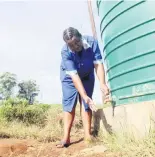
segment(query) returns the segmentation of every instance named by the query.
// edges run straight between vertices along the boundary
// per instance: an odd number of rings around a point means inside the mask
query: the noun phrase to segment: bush
[[[22,106],[28,106],[29,104],[27,100],[26,99],[16,98],[18,97],[14,98],[10,98],[6,100],[4,100],[2,105],[9,106],[21,105]]]
[[[12,121],[16,120],[27,124],[27,125],[29,124],[44,125],[46,120],[46,112],[50,107],[50,105],[31,105],[27,106],[26,104],[26,106],[22,104],[17,104],[19,105],[10,106],[12,105],[6,105],[2,106],[0,111],[1,113],[1,117],[6,119],[6,120],[10,122],[11,121]]]
[[[48,111],[51,107],[51,105],[45,104],[39,104],[38,106],[43,109],[44,112]]]
[[[43,121],[38,122],[38,120],[36,120],[35,124],[28,125],[25,123],[24,123],[21,121],[13,120],[8,122],[7,120],[1,117],[0,118],[0,137],[20,138],[27,139],[25,138],[31,139],[31,138],[39,140],[41,142],[53,142],[59,140],[63,132],[63,128],[62,125],[59,125],[58,120],[62,111],[62,109],[61,105],[49,105],[50,109],[49,109],[42,114],[43,115]],[[26,114],[28,117],[32,117],[32,113],[33,115],[33,120],[35,119],[38,119],[38,114],[36,114],[36,118],[35,117],[33,112],[33,108],[34,109],[36,113],[36,108],[38,109],[39,107],[42,111],[42,106],[47,106],[44,108],[48,108],[48,105],[41,104],[39,105],[31,105],[25,108],[27,109],[24,113],[27,111],[29,114],[30,115]],[[5,110],[7,108],[9,113],[9,108],[11,108],[11,106],[5,106]],[[31,123],[31,119],[28,118],[29,123],[27,124]],[[42,123],[41,125],[39,124],[38,126],[38,123]],[[0,110],[1,112],[1,108],[0,106]],[[73,128],[73,132],[74,134],[74,130]]]

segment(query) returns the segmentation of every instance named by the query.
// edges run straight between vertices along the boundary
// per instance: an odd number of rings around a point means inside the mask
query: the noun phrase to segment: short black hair
[[[76,29],[72,27],[68,27],[70,28],[65,29],[63,33],[63,40],[66,41],[72,39],[74,37],[76,37],[81,38],[82,36],[80,32]]]

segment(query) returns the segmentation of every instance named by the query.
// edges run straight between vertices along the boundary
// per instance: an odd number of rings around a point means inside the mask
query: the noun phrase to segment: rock
[[[25,153],[27,151],[28,147],[25,143],[21,141],[11,140],[0,140],[0,157],[6,156],[10,156],[10,155],[14,154],[16,155]]]
[[[11,145],[7,144],[0,144],[0,157],[2,157],[8,155],[8,156],[12,154],[11,147]]]
[[[27,145],[26,145],[23,143],[16,143],[12,145],[11,146],[11,150],[13,153],[14,154],[22,154],[26,152],[28,148]]]

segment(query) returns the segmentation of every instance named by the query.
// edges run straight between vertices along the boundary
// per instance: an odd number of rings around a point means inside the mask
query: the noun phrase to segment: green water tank
[[[155,1],[112,1],[102,0],[97,2],[98,11],[101,21],[100,26],[101,36],[104,46],[103,53],[104,59],[107,65],[107,69],[108,83],[109,83],[113,99],[116,103],[116,106],[126,104],[136,103],[138,102],[155,100]]]

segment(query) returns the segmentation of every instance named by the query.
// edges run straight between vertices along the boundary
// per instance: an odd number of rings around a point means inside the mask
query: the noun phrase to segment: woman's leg
[[[92,115],[92,111],[91,110],[85,111],[84,106],[82,103],[82,114],[81,112],[82,116],[83,123],[84,129],[84,138],[89,140],[90,138],[91,140],[91,127]]]
[[[64,112],[64,134],[63,141],[67,142],[65,143],[70,143],[70,134],[72,125],[74,120],[75,114],[75,106],[72,111],[73,112]]]
[[[75,106],[72,111],[73,112],[68,112],[64,111],[64,134],[63,138],[60,143],[61,144],[57,144],[57,148],[61,148],[66,147],[70,144],[70,134],[72,125],[74,120],[75,114]]]
[[[82,104],[81,108],[83,109],[81,111],[83,123],[84,128],[84,132],[85,136],[84,134],[86,140],[90,140],[92,139],[91,134],[91,128],[92,116],[92,112],[91,110],[86,103],[85,103],[82,99],[80,104]],[[83,84],[88,96],[91,98],[93,93],[94,85],[94,80],[93,78],[87,81],[84,81]]]
[[[78,93],[76,89],[75,89],[72,81],[70,80],[66,80],[68,81],[62,82],[62,87],[63,99],[62,103],[63,105],[63,109],[64,113],[63,111],[64,116],[63,114],[64,129],[64,133],[61,143],[56,146],[59,148],[61,148],[65,146],[65,145],[69,145],[70,143],[70,134],[72,125],[74,120],[75,114],[75,109],[77,102]]]

